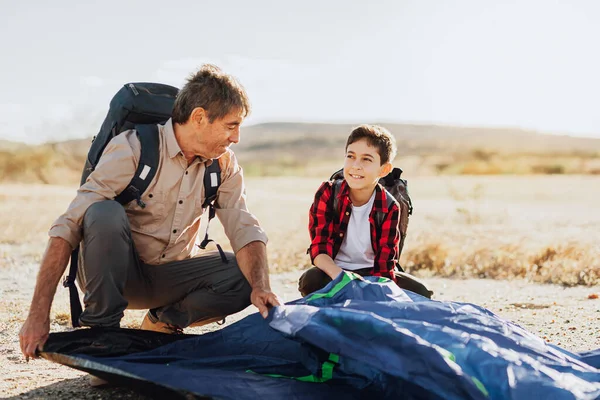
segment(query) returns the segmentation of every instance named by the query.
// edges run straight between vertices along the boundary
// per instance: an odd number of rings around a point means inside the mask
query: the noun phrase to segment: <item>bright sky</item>
[[[205,62],[211,62],[238,77],[250,95],[254,110],[247,123],[272,121],[369,122],[405,122],[518,127],[569,134],[600,137],[600,1],[590,0],[484,0],[298,1],[129,1],[125,0],[83,1],[0,0],[0,107],[0,139],[33,142],[94,136],[107,110],[110,99],[123,83],[134,81],[156,81],[181,86],[187,76]]]

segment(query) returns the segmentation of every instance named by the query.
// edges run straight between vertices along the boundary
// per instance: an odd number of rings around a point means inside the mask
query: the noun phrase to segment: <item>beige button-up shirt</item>
[[[192,257],[199,251],[195,244],[199,233],[200,218],[203,213],[204,189],[203,179],[207,161],[197,157],[189,166],[176,140],[171,119],[163,126],[159,125],[160,149],[159,165],[155,177],[141,198],[147,207],[141,208],[135,200],[124,206],[130,223],[133,238],[138,254],[144,263],[155,265]],[[82,219],[88,207],[95,202],[113,198],[127,187],[136,171],[140,156],[140,143],[134,130],[129,130],[115,137],[109,142],[96,168],[78,190],[76,196],[65,213],[56,220],[49,231],[49,236],[64,238],[74,249],[82,239]],[[216,212],[235,253],[251,241],[268,241],[256,218],[247,209],[243,173],[233,152],[229,150],[217,160],[221,167],[221,185],[217,193]]]

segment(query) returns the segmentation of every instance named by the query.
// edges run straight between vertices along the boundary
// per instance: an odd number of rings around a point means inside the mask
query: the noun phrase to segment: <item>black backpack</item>
[[[402,252],[407,232],[409,217],[413,212],[413,205],[407,189],[407,181],[401,178],[402,169],[398,168],[394,168],[389,174],[379,180],[379,182],[386,191],[387,203],[388,209],[396,200],[400,208],[400,219],[399,223],[400,231],[400,237],[398,259]],[[333,182],[333,199],[334,209],[339,215],[339,201],[337,195],[341,187],[342,180],[344,179],[343,172],[343,168],[333,173],[329,180]],[[385,216],[382,212],[377,212],[374,216],[376,226],[380,227],[383,223]]]
[[[82,175],[80,185],[84,184],[97,165],[104,150],[112,138],[127,130],[135,129],[141,144],[141,152],[138,167],[128,186],[119,194],[114,199],[124,206],[135,199],[140,207],[145,207],[141,197],[155,176],[159,162],[159,133],[157,124],[164,124],[171,116],[175,99],[178,92],[177,88],[167,85],[155,83],[128,83],[115,94],[110,103],[109,110],[98,134],[93,138]],[[78,267],[79,246],[72,252],[69,272],[63,282],[63,286],[69,288],[71,309],[71,319],[73,327],[80,326],[78,321],[82,310],[75,281]],[[218,162],[214,162],[206,169],[204,178],[205,194],[204,208],[208,207],[209,222],[215,215],[214,203],[221,180],[220,167]],[[208,242],[208,223],[205,236],[199,247],[204,250]],[[221,248],[217,245],[223,261],[228,262]],[[214,172],[217,178],[215,186],[211,176]]]

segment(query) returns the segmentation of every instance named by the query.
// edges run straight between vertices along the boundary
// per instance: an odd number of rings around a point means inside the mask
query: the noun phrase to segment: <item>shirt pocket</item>
[[[136,200],[131,201],[128,205],[126,209],[132,231],[148,233],[154,233],[165,223],[166,195],[165,193],[153,191],[148,193],[144,193],[141,198],[142,202],[145,203],[145,207],[141,207]]]

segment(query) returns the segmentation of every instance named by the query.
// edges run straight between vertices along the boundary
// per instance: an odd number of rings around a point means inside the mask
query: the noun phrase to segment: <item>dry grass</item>
[[[64,312],[60,312],[56,314],[51,318],[51,322],[62,326],[68,326],[71,322],[71,318],[70,313]]]
[[[600,174],[600,140],[542,135],[516,130],[475,129],[432,126],[410,126],[397,125],[389,127],[396,136],[400,157],[395,162],[414,175],[521,175]],[[268,124],[246,128],[242,142],[234,148],[248,176],[297,176],[326,177],[339,168],[343,158],[343,145],[351,129],[352,125],[294,124]],[[0,144],[0,182],[21,182],[70,185],[78,183],[90,143],[89,139],[32,146],[14,144],[10,146]]]
[[[561,284],[565,286],[573,286],[580,285],[593,286],[600,283],[600,250],[597,246],[585,245],[562,245],[558,248],[550,247],[542,248],[538,251],[527,252],[515,245],[509,245],[494,249],[490,248],[470,249],[466,251],[453,251],[439,243],[430,243],[410,249],[404,256],[406,271],[419,276],[431,276],[461,278],[522,279],[540,283]]]
[[[415,204],[415,213],[410,221],[409,234],[401,261],[407,270],[420,276],[479,277],[498,279],[523,278],[538,282],[572,285],[592,285],[600,283],[600,211],[600,176],[529,176],[523,177],[483,176],[479,177],[420,177],[409,179],[409,188]],[[307,268],[311,262],[305,252],[308,245],[307,212],[320,179],[307,178],[273,177],[274,178],[248,178],[249,207],[257,216],[271,239],[268,247],[271,270],[279,272]],[[75,188],[44,185],[0,185],[0,223],[4,228],[0,233],[1,267],[25,256],[36,262],[44,249],[47,229],[55,218],[65,209],[75,192]],[[211,227],[211,235],[227,249],[228,242],[216,218]]]
[[[457,153],[450,155],[428,157],[429,162],[433,163],[435,172],[439,174],[462,175],[523,175],[534,174],[538,175],[585,174],[595,175],[600,173],[600,154],[593,152],[588,153],[578,152],[546,153],[540,154],[518,153],[497,153],[479,149],[468,152]]]
[[[25,182],[51,184],[66,184],[79,182],[85,159],[85,153],[73,153],[59,144],[45,144],[33,147],[25,147],[20,149],[6,150],[0,150],[0,180],[7,182]]]

